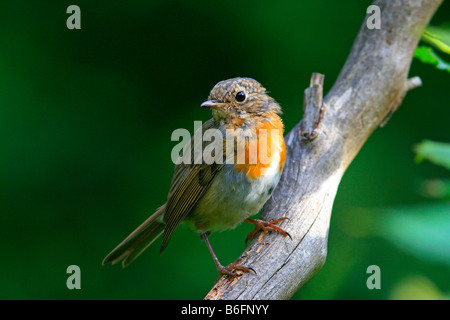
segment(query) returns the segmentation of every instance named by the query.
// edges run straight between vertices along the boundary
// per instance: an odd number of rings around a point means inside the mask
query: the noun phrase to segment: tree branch
[[[333,203],[342,175],[372,132],[398,108],[407,90],[421,84],[416,78],[406,81],[413,54],[422,33],[442,0],[393,1],[381,0],[373,2],[381,8],[381,29],[368,29],[366,25],[367,15],[354,43],[348,58],[336,82],[323,101],[326,106],[317,139],[302,139],[306,124],[297,124],[285,137],[288,153],[286,164],[281,180],[272,197],[263,208],[262,219],[268,220],[283,217],[290,218],[279,225],[293,237],[292,241],[277,234],[268,234],[262,242],[252,241],[243,254],[244,259],[239,263],[256,269],[257,275],[245,274],[235,279],[223,276],[216,283],[205,299],[288,299],[322,267],[326,258],[329,223]],[[309,110],[306,106],[305,117],[309,119],[318,119],[307,115]],[[312,128],[310,122],[305,128]],[[298,135],[301,127],[302,136]]]

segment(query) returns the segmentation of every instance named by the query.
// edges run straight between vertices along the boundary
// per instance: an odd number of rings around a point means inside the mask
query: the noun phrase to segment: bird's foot
[[[252,272],[256,275],[256,271],[253,268],[236,265],[244,258],[242,257],[240,258],[239,258],[234,262],[225,267],[220,264],[217,265],[217,269],[221,276],[223,275],[227,275],[236,278],[244,273],[247,273]],[[234,272],[237,271],[239,272]]]
[[[253,230],[247,235],[246,240],[246,244],[247,244],[249,240],[253,239],[253,238],[258,231],[262,230],[262,232],[258,239],[259,243],[260,242],[264,239],[265,235],[269,232],[276,232],[280,233],[285,236],[288,236],[292,241],[292,238],[289,233],[274,224],[276,224],[285,220],[290,220],[287,218],[281,218],[277,219],[268,221],[264,221],[259,219],[245,219],[244,221],[252,224],[255,225],[255,229]]]

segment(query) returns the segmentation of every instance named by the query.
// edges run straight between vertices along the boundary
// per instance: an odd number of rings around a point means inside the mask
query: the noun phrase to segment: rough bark
[[[368,29],[366,23],[369,13],[365,18],[346,62],[336,82],[324,99],[325,109],[316,140],[304,139],[305,129],[299,134],[300,122],[285,137],[288,153],[286,164],[281,180],[272,197],[263,209],[262,218],[266,220],[288,217],[279,225],[292,236],[292,240],[273,233],[267,235],[261,243],[256,237],[244,251],[241,265],[249,266],[256,270],[257,275],[250,273],[231,279],[225,276],[220,278],[208,294],[205,299],[288,299],[320,269],[326,260],[329,224],[334,199],[343,174],[369,136],[400,104],[407,90],[420,84],[416,77],[408,82],[407,78],[414,51],[422,33],[443,0],[392,1],[381,0],[372,2],[381,8],[381,29]],[[306,101],[304,117],[309,118],[308,113],[318,116],[317,104]],[[311,128],[311,122],[302,125]]]

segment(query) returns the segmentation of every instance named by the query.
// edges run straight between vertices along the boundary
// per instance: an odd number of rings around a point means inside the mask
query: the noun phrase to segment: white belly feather
[[[245,219],[253,215],[257,214],[264,204],[269,198],[280,179],[281,173],[279,169],[280,155],[280,151],[273,155],[272,162],[261,177],[250,180],[244,172],[235,172],[233,164],[225,164],[212,183],[209,189],[193,209],[187,216],[186,222],[193,225],[196,230],[201,232],[208,231],[224,230],[234,228]]]

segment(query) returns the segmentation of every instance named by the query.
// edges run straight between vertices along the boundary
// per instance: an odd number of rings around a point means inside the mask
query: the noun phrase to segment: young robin
[[[200,105],[210,109],[213,117],[195,132],[190,142],[184,149],[182,153],[190,151],[190,163],[181,163],[176,165],[168,196],[167,202],[145,221],[113,250],[103,261],[103,265],[110,262],[114,264],[123,259],[122,266],[126,266],[131,262],[163,233],[163,238],[160,253],[165,249],[175,229],[182,221],[192,226],[206,243],[220,274],[235,276],[234,270],[240,270],[244,272],[254,271],[253,269],[236,265],[239,260],[227,266],[222,266],[216,256],[208,239],[210,232],[234,228],[243,221],[255,224],[255,229],[248,236],[247,241],[259,230],[263,230],[264,234],[271,230],[290,237],[288,233],[274,225],[285,218],[265,222],[261,220],[248,218],[258,212],[269,198],[280,179],[286,156],[285,142],[283,137],[284,125],[279,115],[281,111],[280,105],[270,97],[260,83],[250,78],[235,78],[219,82],[211,91],[208,100]],[[201,141],[203,150],[213,142],[204,141],[201,134],[209,129],[218,130],[223,140],[219,142],[222,154],[218,161],[208,164],[200,158],[204,154],[194,151],[195,141]]]

